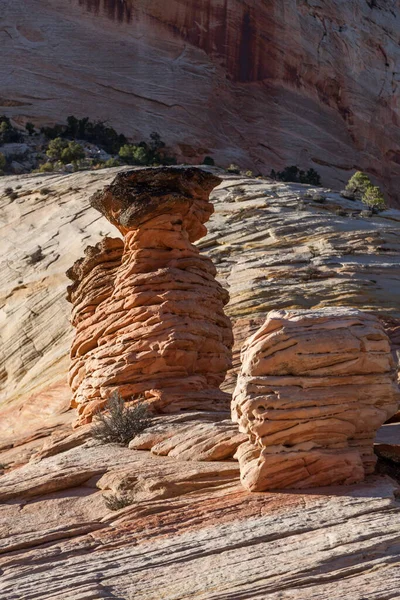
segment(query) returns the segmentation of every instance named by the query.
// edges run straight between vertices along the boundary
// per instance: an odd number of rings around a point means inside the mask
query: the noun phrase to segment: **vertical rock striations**
[[[217,410],[227,405],[227,396],[218,389],[230,365],[232,340],[231,324],[223,309],[228,300],[228,294],[215,279],[216,270],[211,260],[201,255],[193,243],[206,234],[205,223],[213,212],[213,207],[208,198],[211,191],[221,179],[199,169],[158,168],[137,170],[118,174],[113,183],[92,197],[91,204],[118,228],[124,237],[124,241],[107,239],[95,248],[88,251],[86,258],[77,262],[67,275],[75,282],[69,289],[69,299],[74,304],[73,323],[77,330],[71,353],[70,381],[79,415],[79,423],[89,422],[96,408],[103,405],[113,390],[117,389],[125,399],[142,393],[158,412],[173,412],[186,409]]]
[[[232,404],[233,419],[239,423],[239,429],[249,435],[249,441],[239,447],[238,454],[243,485],[251,491],[261,491],[280,488],[300,488],[358,482],[374,470],[375,460],[373,442],[376,431],[397,409],[400,397],[388,339],[377,318],[354,309],[332,309],[285,311],[271,311],[265,323],[245,344],[242,351],[242,366]]]

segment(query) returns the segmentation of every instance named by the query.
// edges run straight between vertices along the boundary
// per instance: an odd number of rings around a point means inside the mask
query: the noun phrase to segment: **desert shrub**
[[[352,195],[353,197],[361,200],[363,195],[366,191],[372,184],[372,183],[368,176],[364,173],[358,170],[349,180],[346,186],[345,191]]]
[[[40,246],[37,247],[39,248],[28,257],[28,263],[32,265],[37,263],[44,259],[45,257]]]
[[[103,496],[107,509],[114,511],[116,511],[126,507],[132,505],[134,501],[129,495],[121,495],[113,494],[115,495],[109,494],[111,495]]]
[[[85,154],[84,150],[81,145],[74,141],[70,141],[67,146],[62,150],[60,160],[63,164],[67,164],[81,160],[85,158]]]
[[[73,162],[83,159],[85,155],[84,151],[81,145],[74,141],[68,141],[60,137],[57,137],[49,142],[48,148],[46,154],[49,158],[54,160],[59,161],[63,164],[67,164]]]
[[[111,158],[106,161],[105,162],[103,166],[106,168],[108,168],[117,167],[121,165],[121,161],[116,158]]]
[[[65,134],[65,126],[61,125],[56,125],[52,127],[49,127],[51,126],[41,128],[41,133],[45,135],[48,139],[52,140]]]
[[[234,174],[240,174],[240,170],[239,166],[233,163],[232,163],[227,167],[226,171],[229,173]]]
[[[6,159],[4,155],[5,154],[0,153],[0,174],[3,174],[4,170],[6,166]]]
[[[12,192],[7,196],[11,199],[9,200],[14,200],[18,198],[18,193],[16,192]]]
[[[41,195],[47,195],[51,193],[52,192],[51,188],[49,188],[45,187],[41,189],[40,192]]]
[[[114,392],[110,397],[106,405],[107,412],[98,412],[95,416],[95,424],[92,429],[92,436],[103,443],[115,443],[123,445],[128,445],[133,438],[144,431],[150,425],[151,419],[147,407],[141,402],[132,407],[127,407],[123,399],[118,392]]]
[[[176,158],[167,154],[165,150],[165,144],[161,139],[159,133],[153,132],[150,136],[150,142],[148,143],[143,141],[138,144],[124,144],[119,151],[119,157],[126,163],[132,165],[141,165],[141,166],[158,164],[165,165],[169,165],[176,164]]]
[[[210,166],[214,166],[215,164],[215,162],[213,158],[209,156],[206,156],[204,159],[202,164],[205,165]]]
[[[384,210],[386,207],[385,197],[379,187],[373,185],[368,175],[358,170],[349,180],[342,195],[346,197],[360,200],[369,207],[378,210]]]
[[[321,185],[321,180],[320,176],[317,171],[311,168],[306,171],[299,169],[297,166],[293,165],[284,168],[283,171],[276,172],[273,168],[270,173],[270,177],[275,180],[279,180],[285,182],[290,182],[306,184],[318,186]]]
[[[30,122],[28,122],[25,124],[25,128],[29,135],[30,136],[32,136],[34,134],[35,130],[34,124]]]
[[[46,162],[41,165],[40,166],[38,170],[40,173],[44,173],[51,172],[54,170],[54,164],[50,162]]]
[[[365,192],[362,198],[362,202],[368,206],[375,209],[379,210],[383,210],[386,208],[386,204],[384,196],[382,192],[378,186],[371,185]]]
[[[151,165],[151,156],[147,146],[141,145],[126,144],[121,147],[119,151],[119,155],[122,160],[128,164],[133,165]]]
[[[18,130],[13,127],[9,118],[3,115],[4,116],[0,116],[0,144],[13,143],[20,142],[22,139],[22,137]]]
[[[8,187],[6,189],[5,187],[4,193],[7,195],[11,195],[9,194],[13,193],[13,189],[12,187]]]

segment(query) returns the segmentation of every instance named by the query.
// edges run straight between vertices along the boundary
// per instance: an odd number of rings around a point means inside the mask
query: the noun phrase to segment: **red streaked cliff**
[[[385,186],[394,203],[399,203],[400,153],[398,82],[397,62],[399,57],[400,9],[395,0],[351,0],[345,3],[338,0],[256,0],[150,0],[29,0],[30,9],[20,0],[10,3],[1,0],[2,26],[0,33],[4,56],[0,70],[1,92],[0,111],[23,121],[29,119],[38,123],[64,121],[68,114],[109,120],[117,128],[136,138],[146,138],[155,129],[188,160],[195,162],[209,153],[222,165],[232,161],[263,172],[295,163],[303,167],[312,166],[321,172],[325,184],[338,188],[357,167],[366,170]]]

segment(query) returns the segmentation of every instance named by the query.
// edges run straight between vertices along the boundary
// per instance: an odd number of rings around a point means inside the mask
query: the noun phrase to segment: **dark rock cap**
[[[90,199],[90,204],[105,216],[108,220],[119,228],[126,230],[136,227],[157,215],[168,213],[180,209],[187,213],[196,202],[196,216],[201,223],[206,223],[213,211],[213,207],[209,200],[209,194],[222,180],[218,177],[204,170],[193,167],[159,167],[136,169],[118,173],[113,182],[102,190],[94,194]]]

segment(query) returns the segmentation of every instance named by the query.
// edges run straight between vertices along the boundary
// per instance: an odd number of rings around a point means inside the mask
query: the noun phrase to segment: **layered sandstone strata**
[[[399,206],[400,159],[399,138],[400,109],[398,101],[400,46],[400,6],[395,0],[271,0],[262,2],[253,0],[150,0],[138,2],[124,0],[33,0],[28,12],[26,0],[1,3],[2,28],[0,35],[6,61],[0,62],[0,111],[23,125],[30,120],[38,126],[65,121],[66,114],[108,121],[118,130],[137,140],[148,140],[152,131],[159,131],[183,162],[201,162],[205,155],[212,155],[217,164],[235,163],[263,174],[295,163],[302,168],[315,167],[321,174],[324,184],[338,190],[357,168],[367,172],[384,188],[393,204]]]
[[[376,430],[397,410],[400,396],[388,338],[377,318],[354,309],[342,309],[271,311],[265,323],[245,344],[242,353],[242,366],[232,404],[233,419],[238,422],[240,431],[248,433],[249,441],[238,448],[242,484],[251,491],[261,491],[280,488],[299,488],[359,482],[368,474],[373,472],[376,459],[372,449]]]
[[[142,393],[158,412],[173,412],[183,409],[218,410],[227,405],[227,396],[218,390],[230,365],[232,340],[231,325],[223,310],[229,295],[215,279],[216,270],[210,258],[201,255],[193,243],[206,233],[205,223],[214,211],[208,195],[221,179],[199,169],[159,168],[137,170],[118,174],[112,184],[93,196],[91,203],[118,228],[124,237],[124,242],[109,238],[87,252],[86,258],[77,261],[67,275],[75,282],[69,289],[69,298],[73,305],[73,323],[77,329],[71,352],[70,383],[74,395],[73,404],[78,407],[79,423],[89,422],[95,409],[103,405],[113,390],[118,390],[126,400]]]

